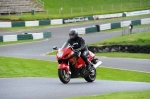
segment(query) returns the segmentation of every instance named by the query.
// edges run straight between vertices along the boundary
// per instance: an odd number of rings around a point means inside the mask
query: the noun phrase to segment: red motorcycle
[[[77,78],[82,77],[88,82],[93,82],[95,80],[96,76],[96,68],[102,64],[102,62],[97,59],[94,54],[90,51],[89,50],[88,56],[88,60],[91,64],[91,70],[93,71],[89,72],[86,69],[86,68],[85,64],[81,57],[80,58],[80,53],[78,54],[75,52],[72,46],[66,46],[68,47],[63,47],[59,49],[56,47],[52,48],[55,50],[58,50],[56,56],[57,59],[59,64],[58,69],[58,73],[59,79],[60,79],[62,83],[67,84],[70,80],[72,78]]]

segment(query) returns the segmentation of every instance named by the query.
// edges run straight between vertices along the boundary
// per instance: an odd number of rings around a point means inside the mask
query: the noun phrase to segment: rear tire
[[[63,69],[59,69],[58,72],[59,79],[60,79],[62,83],[66,84],[70,81],[71,75],[66,73],[67,72]]]
[[[87,82],[93,82],[96,78],[96,70],[93,66],[92,69],[93,72],[92,73],[88,73],[84,78]]]

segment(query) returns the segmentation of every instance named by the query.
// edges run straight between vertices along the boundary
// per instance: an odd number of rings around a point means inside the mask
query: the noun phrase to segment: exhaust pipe
[[[96,62],[98,63],[94,65],[94,67],[95,69],[103,63],[100,61],[98,62]]]

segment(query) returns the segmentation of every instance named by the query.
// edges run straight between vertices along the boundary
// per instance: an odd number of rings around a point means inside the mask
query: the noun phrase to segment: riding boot
[[[87,65],[86,66],[86,70],[90,72],[92,71],[91,65],[89,64]]]

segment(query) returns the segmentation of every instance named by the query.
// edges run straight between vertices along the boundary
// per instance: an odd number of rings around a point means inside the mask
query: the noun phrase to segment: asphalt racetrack
[[[88,83],[84,80],[74,79],[73,78],[69,84],[65,85],[60,82],[58,78],[1,78],[0,81],[0,99],[60,99],[70,97],[78,96],[93,95],[111,92],[116,92],[134,90],[141,90],[150,89],[150,83],[135,82],[115,81],[101,80],[97,80],[93,83]],[[80,27],[93,25],[98,23],[91,23],[89,24],[83,25],[61,26],[57,26],[52,28],[37,30],[27,31],[30,32],[51,31],[52,33],[52,38],[43,41],[30,43],[18,44],[12,45],[0,46],[0,56],[7,56],[16,57],[29,58],[45,60],[50,60],[55,61],[55,56],[45,56],[46,52],[52,51],[52,47],[55,46],[61,47],[64,42],[67,41],[70,28],[76,27]],[[132,70],[146,72],[150,72],[150,60],[142,59],[135,59],[117,58],[113,58],[99,57],[99,59],[104,63],[101,65],[108,67],[115,68]],[[105,32],[101,32],[99,33],[95,33],[84,35],[83,38],[85,38],[87,44],[88,44],[102,40],[109,38],[114,36],[121,35],[121,32],[110,32],[112,33]],[[16,34],[16,33],[2,31],[1,30],[0,35],[5,34]],[[17,32],[17,34],[19,34],[23,32],[21,32]],[[138,31],[142,31],[142,28],[139,30]],[[137,31],[136,28],[134,31]]]

